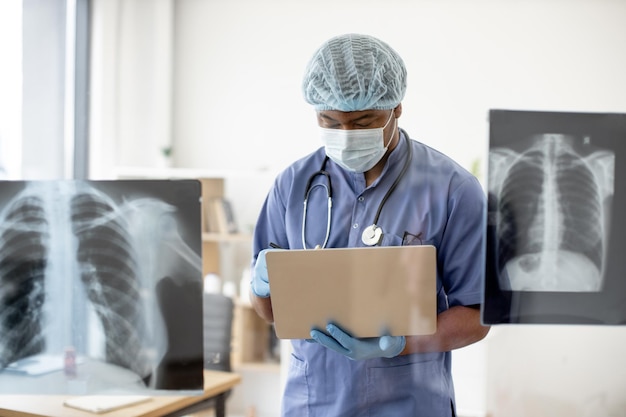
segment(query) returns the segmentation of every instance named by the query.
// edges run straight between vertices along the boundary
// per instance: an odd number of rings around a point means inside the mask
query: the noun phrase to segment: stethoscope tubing
[[[407,135],[406,139],[407,143],[407,155],[405,159],[404,164],[400,173],[396,178],[394,182],[384,196],[380,203],[375,216],[373,224],[377,225],[379,220],[382,209],[390,195],[391,195],[401,180],[405,175],[407,171],[411,161],[412,157],[412,149],[411,144]]]
[[[325,239],[323,243],[320,247],[325,248],[328,242],[330,234],[330,230],[332,211],[332,189],[330,183],[330,179],[329,174],[325,171],[319,171],[309,179],[309,183],[314,176],[321,174],[326,174],[328,181],[328,186],[325,184],[319,184],[316,186],[320,186],[326,189],[327,193],[327,223],[326,230]],[[303,248],[307,250],[305,237],[306,225],[306,217],[308,201],[308,197],[311,191],[315,187],[308,187],[307,191],[305,195],[303,210],[302,231],[302,240]]]
[[[332,210],[332,185],[330,173],[326,169],[326,165],[329,158],[326,155],[320,169],[311,175],[307,181],[305,189],[303,207],[302,234],[302,240],[303,248],[307,250],[305,235],[308,198],[313,188],[320,186],[326,190],[327,198],[327,222],[325,238],[323,244],[315,247],[325,248],[329,240]],[[407,154],[401,171],[383,197],[377,209],[373,224],[367,227],[364,231],[362,237],[363,243],[369,246],[374,246],[379,244],[382,239],[382,229],[377,225],[383,208],[388,199],[405,175],[410,165],[412,158],[412,149],[410,141],[405,133],[406,140],[408,147]],[[327,184],[320,183],[312,186],[312,181],[319,175],[323,175],[326,179]],[[367,233],[371,233],[371,237],[366,237]]]

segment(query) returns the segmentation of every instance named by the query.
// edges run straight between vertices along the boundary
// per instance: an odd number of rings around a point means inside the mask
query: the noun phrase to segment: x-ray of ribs
[[[101,334],[103,346],[88,339],[86,349],[104,356],[105,361],[134,371],[147,384],[154,384],[154,372],[165,351],[166,331],[154,294],[156,283],[165,276],[178,280],[186,280],[200,273],[201,259],[184,241],[178,233],[175,207],[156,198],[127,196],[122,202],[116,202],[105,193],[84,182],[63,181],[57,182],[31,182],[7,203],[0,213],[0,371],[14,361],[37,354],[62,354],[64,347],[79,339],[86,341],[93,332]],[[80,298],[88,300],[86,304],[97,316],[99,323],[86,319],[87,310],[76,308],[75,302]],[[87,329],[75,329],[75,321],[86,323]],[[181,275],[181,261],[192,271]]]
[[[596,292],[602,289],[610,219],[610,209],[614,188],[614,173],[615,157],[613,152],[593,148],[588,137],[578,148],[572,136],[546,133],[529,138],[529,145],[522,153],[506,148],[492,148],[489,155],[489,195],[495,201],[496,213],[490,213],[490,221],[495,223],[500,287],[507,290],[530,291]]]
[[[137,263],[135,249],[127,229],[126,219],[120,214],[115,205],[104,196],[93,192],[81,192],[71,197],[70,208],[72,229],[78,241],[77,254],[81,279],[88,297],[102,323],[106,337],[106,358],[108,362],[131,369],[143,378],[147,378],[152,371],[141,342],[147,335],[141,304],[141,286],[139,280],[139,267]]]
[[[46,347],[42,328],[43,305],[45,300],[44,289],[44,273],[47,264],[49,240],[49,227],[41,200],[38,196],[26,195],[13,201],[7,208],[0,229],[0,336],[0,370],[10,363],[23,357],[39,353]]]

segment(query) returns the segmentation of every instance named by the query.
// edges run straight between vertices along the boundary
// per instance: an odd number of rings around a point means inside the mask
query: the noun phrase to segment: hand
[[[268,274],[266,262],[266,256],[265,256],[267,252],[276,249],[265,249],[259,252],[254,268],[252,272],[251,287],[253,292],[257,297],[264,298],[268,298],[270,295],[270,291]]]
[[[404,336],[385,336],[369,338],[354,338],[345,332],[335,324],[330,323],[325,327],[330,336],[317,329],[311,330],[311,336],[315,341],[328,348],[344,355],[353,360],[369,359],[373,358],[384,357],[389,358],[397,356],[404,350],[406,344],[406,340]]]

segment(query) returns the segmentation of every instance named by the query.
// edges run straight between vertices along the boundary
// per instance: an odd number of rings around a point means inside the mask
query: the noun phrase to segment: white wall
[[[347,32],[367,32],[385,39],[404,57],[409,73],[409,86],[400,123],[416,138],[435,146],[467,165],[484,154],[488,108],[597,111],[626,109],[626,97],[614,92],[626,90],[626,54],[622,53],[626,40],[623,20],[626,15],[626,4],[619,0],[453,1],[421,1],[391,0],[386,2],[321,0],[311,3],[276,0],[259,1],[251,0],[221,1],[181,0],[176,5],[175,135],[178,164],[194,167],[280,168],[318,145],[313,112],[302,100],[300,84],[305,65],[314,49],[330,36]]]
[[[173,12],[172,136],[175,166],[213,170],[227,175],[227,190],[243,223],[251,224],[276,171],[319,146],[313,110],[302,100],[300,85],[303,70],[314,49],[330,36],[347,32],[364,32],[383,38],[404,57],[409,73],[408,90],[400,123],[414,137],[452,156],[466,167],[486,156],[489,108],[541,110],[626,112],[626,2],[622,0],[402,0],[319,0],[312,2],[282,0],[176,0]],[[620,354],[626,335],[623,327],[502,326],[495,329],[475,355],[454,363],[475,374],[474,364],[484,360],[484,372],[460,387],[459,399],[487,409],[494,416],[623,416],[626,408],[626,355]],[[137,156],[146,144],[146,137],[125,137],[126,152],[116,163],[150,166],[157,163]],[[142,67],[147,78],[154,74],[152,61]]]
[[[626,346],[626,329],[622,326],[594,326],[519,325],[494,328],[488,340],[487,385],[488,408],[494,417],[626,417],[626,356],[623,351]]]

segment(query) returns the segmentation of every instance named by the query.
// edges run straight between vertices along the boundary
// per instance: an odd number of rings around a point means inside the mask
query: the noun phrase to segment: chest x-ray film
[[[626,324],[626,263],[623,257],[626,229],[623,213],[626,206],[626,176],[624,161],[626,157],[626,114],[543,112],[492,110],[490,114],[487,233],[487,267],[485,283],[485,297],[482,314],[484,323]]]
[[[201,238],[200,182],[193,180],[66,181],[0,181],[0,393],[71,394],[145,392],[152,394],[186,391],[199,392],[203,386]]]

